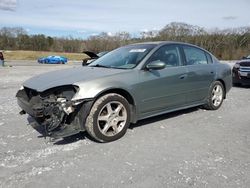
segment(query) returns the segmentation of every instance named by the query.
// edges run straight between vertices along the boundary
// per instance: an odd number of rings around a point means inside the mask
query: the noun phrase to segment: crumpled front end
[[[41,125],[44,130],[44,136],[48,136],[56,138],[69,136],[77,133],[84,130],[84,122],[87,116],[92,103],[90,100],[79,100],[73,101],[72,99],[78,90],[77,86],[68,85],[66,86],[62,86],[50,89],[43,92],[38,92],[30,88],[24,87],[19,90],[16,95],[18,104],[22,109],[21,114],[27,113],[31,116]]]

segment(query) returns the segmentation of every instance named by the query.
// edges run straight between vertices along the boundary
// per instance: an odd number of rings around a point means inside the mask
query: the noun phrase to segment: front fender
[[[83,83],[76,83],[73,85],[77,85],[79,88],[78,92],[75,95],[72,99],[73,101],[75,100],[90,99],[95,98],[101,94],[109,90],[117,89],[121,89],[126,91],[132,95],[134,94],[131,94],[132,88],[126,84],[122,82],[117,81],[113,81],[110,83],[97,82]]]
[[[72,101],[82,101],[86,100],[95,101],[96,98],[104,93],[108,92],[106,91],[117,90],[122,90],[128,94],[132,97],[133,104],[130,105],[131,111],[131,122],[136,124],[137,118],[136,101],[134,97],[133,88],[129,88],[128,85],[125,84],[121,82],[119,82],[115,81],[117,82],[112,82],[112,84],[107,85],[91,84],[78,84],[78,85],[80,89],[75,95],[72,99]],[[85,88],[89,88],[90,89],[85,89]]]

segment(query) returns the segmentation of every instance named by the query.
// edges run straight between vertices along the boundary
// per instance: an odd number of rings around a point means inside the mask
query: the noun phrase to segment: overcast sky
[[[184,22],[189,24],[196,25],[209,29],[214,28],[228,28],[246,26],[250,26],[250,0],[149,0],[151,1],[143,0],[0,0],[0,27],[22,27],[32,34],[42,33],[47,35],[56,36],[67,36],[80,37],[84,38],[93,35],[97,34],[103,31],[112,33],[120,31],[127,31],[133,34],[139,33],[140,31],[147,30],[160,29],[170,22]]]

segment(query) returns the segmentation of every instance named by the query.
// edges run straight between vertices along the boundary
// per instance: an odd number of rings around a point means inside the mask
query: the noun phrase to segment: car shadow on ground
[[[233,87],[237,88],[250,89],[250,85],[235,85],[234,83]]]
[[[153,123],[167,119],[173,118],[181,115],[191,113],[200,109],[200,107],[194,107],[188,109],[182,110],[164,114],[138,121],[136,124],[131,124],[129,127],[129,129],[133,129],[139,127]],[[53,143],[55,145],[65,145],[70,144],[76,142],[80,140],[85,140],[86,138],[92,141],[96,142],[93,138],[89,136],[87,132],[85,131],[86,132],[81,132],[70,136],[58,139],[52,139],[48,137],[49,141]],[[31,116],[28,116],[27,121],[28,119],[28,125],[32,126],[40,135],[39,134],[38,138],[44,138],[48,139],[45,136],[45,130],[42,126],[38,124],[38,122],[34,120]]]
[[[66,137],[56,140],[53,141],[53,144],[56,145],[65,145],[70,144],[76,142],[80,140],[85,140],[86,138],[90,140],[95,141],[86,133],[88,132],[79,132],[81,133],[77,133],[77,134]]]
[[[132,129],[142,126],[153,123],[167,119],[169,119],[185,114],[191,113],[200,109],[202,108],[200,107],[195,107],[187,109],[186,109],[172,112],[161,115],[160,115],[153,117],[145,119],[139,121],[135,124],[131,124],[129,128],[130,129]]]
[[[88,132],[82,132],[69,136],[63,138],[55,139],[48,137],[46,137],[45,128],[40,125],[39,124],[35,119],[30,116],[27,117],[28,125],[29,125],[35,129],[40,135],[36,136],[39,138],[43,138],[48,139],[48,141],[53,143],[55,145],[64,145],[72,143],[77,141],[86,139],[86,138],[90,140],[95,141],[86,133]]]

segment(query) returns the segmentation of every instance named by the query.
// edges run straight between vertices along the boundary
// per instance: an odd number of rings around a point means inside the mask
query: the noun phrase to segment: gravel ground
[[[114,188],[121,187],[213,187],[249,187],[250,179],[250,87],[233,87],[221,108],[216,111],[208,111],[197,108],[172,113],[141,121],[131,127],[123,138],[112,143],[102,144],[91,141],[87,135],[83,133],[53,143],[45,139],[28,124],[27,115],[21,116],[17,114],[20,110],[16,103],[15,94],[23,81],[35,75],[52,70],[74,67],[78,65],[51,65],[29,66],[21,66],[0,68],[0,184],[0,188],[15,187],[53,187],[57,188],[91,187],[95,188],[102,187]]]

